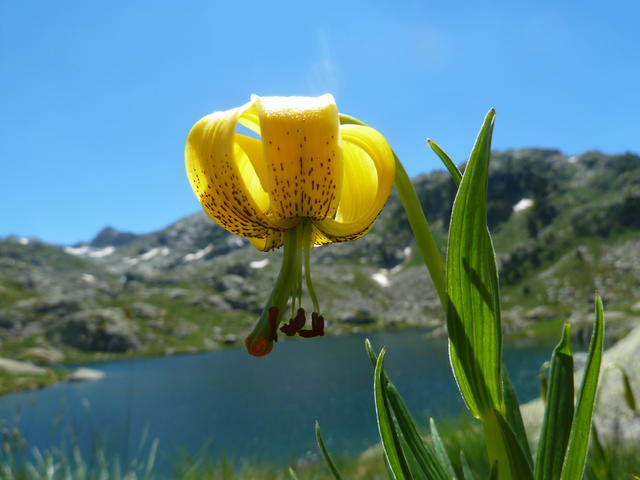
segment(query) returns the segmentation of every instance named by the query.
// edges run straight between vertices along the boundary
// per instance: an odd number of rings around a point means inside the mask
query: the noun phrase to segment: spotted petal
[[[316,98],[300,97],[254,97],[259,120],[266,171],[266,176],[271,177],[262,183],[268,191],[271,202],[271,212],[276,219],[306,218],[319,219],[334,217],[338,203],[342,180],[342,155],[340,144],[338,111],[332,95],[325,95]]]
[[[315,222],[317,244],[353,240],[365,234],[370,228],[384,206],[392,188],[395,172],[395,161],[391,150],[383,136],[372,128],[355,125],[344,125],[340,128],[343,144],[343,179],[340,200],[335,217]]]
[[[235,130],[238,118],[251,104],[242,107],[208,115],[199,120],[190,131],[185,149],[185,162],[188,178],[206,213],[217,223],[232,233],[247,237],[262,238],[266,237],[271,229],[279,227],[268,215],[269,199],[261,184],[257,171],[248,154],[254,154],[255,146],[248,141],[235,142],[236,136]]]

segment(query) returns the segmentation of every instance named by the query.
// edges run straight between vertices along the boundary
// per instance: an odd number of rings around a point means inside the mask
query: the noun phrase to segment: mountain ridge
[[[137,234],[105,227],[90,241],[66,247],[19,237],[0,238],[0,339],[3,355],[26,359],[30,348],[57,349],[68,360],[108,358],[117,355],[148,355],[212,349],[237,344],[250,328],[265,302],[278,270],[281,252],[259,253],[244,240],[221,229],[200,211],[153,233]],[[522,339],[555,338],[563,320],[572,320],[577,336],[589,322],[593,292],[597,289],[607,302],[611,339],[621,336],[639,319],[640,302],[640,157],[634,154],[606,155],[594,151],[570,157],[550,148],[493,152],[490,171],[488,219],[498,254],[506,332]],[[433,288],[415,248],[402,206],[394,192],[370,233],[358,241],[317,248],[312,252],[312,271],[329,333],[382,328],[426,327],[434,336],[444,333],[444,319]],[[447,172],[435,171],[412,179],[438,244],[445,249],[448,221],[456,189]]]

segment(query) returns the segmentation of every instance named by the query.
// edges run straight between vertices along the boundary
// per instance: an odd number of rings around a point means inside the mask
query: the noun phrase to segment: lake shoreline
[[[12,375],[0,369],[0,396],[18,392],[39,390],[67,381],[72,372],[75,368],[68,367],[86,366],[91,365],[95,366],[108,362],[158,358],[174,356],[192,355],[219,352],[237,349],[243,349],[242,342],[237,342],[230,344],[217,344],[214,348],[194,345],[181,347],[175,347],[161,351],[154,349],[121,353],[109,353],[103,352],[89,353],[83,352],[79,355],[73,355],[67,360],[50,364],[35,362],[24,362],[39,368],[47,369],[47,373],[42,375]],[[361,335],[407,331],[422,331],[425,338],[447,340],[444,328],[418,327],[411,325],[405,325],[392,328],[376,328],[364,329],[354,328],[349,330],[329,331],[328,337],[337,337],[357,334]],[[549,335],[523,329],[503,335],[505,347],[526,348],[532,346],[549,346],[549,353],[553,347],[555,339]],[[284,342],[297,341],[310,341],[302,338],[285,338]]]
[[[195,452],[214,434],[211,451],[215,458],[226,453],[234,458],[254,458],[258,461],[287,462],[317,451],[313,437],[313,423],[316,418],[322,427],[328,447],[351,456],[361,453],[378,440],[373,394],[373,369],[364,348],[364,339],[369,337],[375,350],[386,347],[389,374],[416,418],[454,418],[465,411],[450,369],[446,343],[443,338],[429,339],[427,329],[387,331],[280,342],[271,355],[258,359],[249,356],[242,348],[232,348],[214,352],[137,359],[125,362],[120,359],[89,365],[106,372],[105,378],[97,382],[61,383],[53,388],[0,397],[0,416],[10,422],[20,412],[17,425],[34,448],[45,449],[59,444],[69,428],[75,428],[83,446],[90,447],[91,432],[97,428],[114,454],[122,455],[124,432],[129,432],[131,444],[136,444],[141,434],[149,427],[148,438],[158,438],[164,453],[175,451],[176,444]],[[537,376],[539,366],[550,355],[547,348],[514,349],[506,347],[505,361],[513,371],[524,399],[538,395]],[[52,418],[60,422],[52,426]]]

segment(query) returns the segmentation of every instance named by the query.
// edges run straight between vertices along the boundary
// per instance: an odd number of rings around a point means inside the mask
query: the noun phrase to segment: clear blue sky
[[[441,167],[425,145],[426,137],[434,138],[459,162],[465,159],[486,110],[497,108],[494,149],[534,146],[557,148],[570,154],[596,149],[611,153],[640,150],[640,3],[631,0],[624,2],[538,2],[355,1],[289,2],[267,1],[220,2],[214,1],[3,1],[0,9],[0,236],[15,234],[66,244],[89,239],[105,225],[139,233],[156,230],[200,208],[188,185],[183,166],[183,143],[192,124],[206,113],[241,105],[251,95],[314,95],[333,92],[341,111],[360,117],[383,132],[413,175]]]

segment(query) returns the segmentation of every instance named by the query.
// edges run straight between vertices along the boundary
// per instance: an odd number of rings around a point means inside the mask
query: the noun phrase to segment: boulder
[[[336,318],[337,322],[346,323],[354,325],[366,325],[375,323],[376,319],[373,313],[367,309],[362,308],[355,311],[344,311],[339,313]]]
[[[179,320],[171,322],[170,334],[176,338],[183,339],[188,337],[194,334],[199,330],[198,326],[190,322],[186,321]]]
[[[210,295],[206,297],[205,302],[213,307],[217,310],[222,311],[228,311],[232,309],[231,305],[226,301],[219,295]]]
[[[146,319],[158,318],[164,315],[164,310],[148,303],[142,302],[136,302],[127,307],[131,315],[137,318]]]
[[[550,308],[542,305],[530,309],[526,314],[526,318],[530,320],[547,320],[552,319],[558,316],[557,312]]]
[[[87,368],[78,368],[66,379],[71,382],[88,381],[92,381],[99,380],[105,377],[106,375],[103,371]]]
[[[64,354],[59,350],[52,347],[32,347],[34,348],[29,348],[21,352],[20,359],[42,364],[56,364],[62,362],[64,359]]]
[[[45,375],[49,373],[49,370],[45,368],[37,366],[27,362],[20,361],[4,358],[0,358],[0,371],[13,375]]]
[[[618,369],[609,367],[614,364],[618,364],[624,368],[629,378],[632,390],[637,402],[640,397],[640,326],[634,328],[629,334],[605,352],[602,363],[595,414],[595,423],[600,439],[606,442],[618,442],[630,445],[640,445],[640,415],[636,412],[631,411],[626,401],[622,376]],[[544,412],[544,402],[539,398],[521,406],[523,417],[530,439],[536,441],[539,435]],[[576,361],[578,368],[575,377],[575,385],[578,390],[583,375],[582,362]]]
[[[85,351],[121,353],[131,351],[136,351],[140,349],[140,342],[136,334],[136,326],[126,319],[121,309],[114,309],[97,309],[78,312],[48,331],[48,335],[50,339]]]
[[[59,295],[53,295],[43,298],[39,297],[31,298],[17,302],[14,306],[16,309],[35,314],[62,317],[80,310],[84,308],[83,301],[78,298]]]

